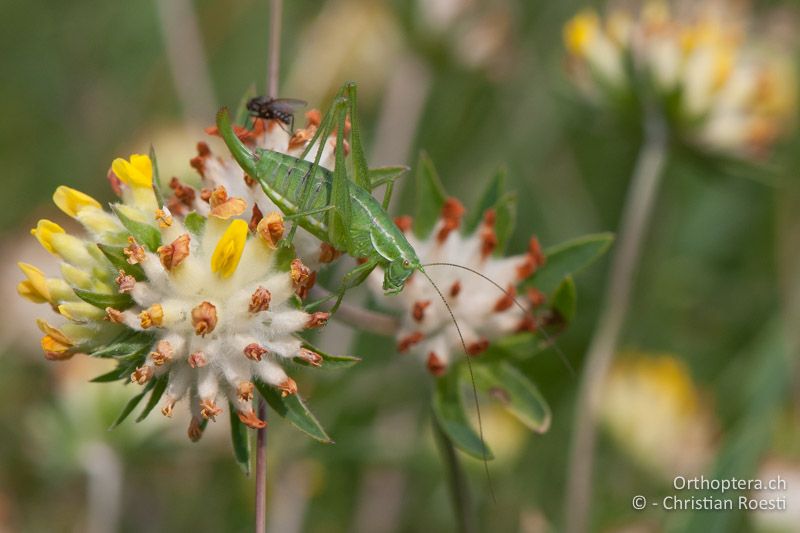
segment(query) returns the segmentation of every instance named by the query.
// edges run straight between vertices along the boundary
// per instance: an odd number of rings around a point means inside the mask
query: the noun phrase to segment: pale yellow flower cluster
[[[714,454],[714,438],[717,428],[706,398],[695,384],[685,364],[674,356],[641,354],[626,354],[616,363],[607,380],[599,407],[601,420],[616,442],[641,465],[668,480],[678,472],[688,475],[701,473]]]
[[[677,3],[663,0],[649,0],[637,11],[614,8],[603,18],[590,8],[580,12],[565,25],[564,36],[574,80],[588,97],[599,103],[631,101],[631,93],[641,102],[655,102],[678,134],[685,140],[705,148],[742,157],[763,155],[787,129],[795,107],[796,82],[791,57],[774,42],[752,38],[746,30],[747,17],[730,2],[718,1],[694,2],[675,7]]]

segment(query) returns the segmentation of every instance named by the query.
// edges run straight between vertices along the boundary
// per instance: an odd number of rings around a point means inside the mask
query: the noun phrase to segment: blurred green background
[[[68,184],[107,201],[111,197],[105,178],[111,159],[155,147],[166,174],[190,175],[188,161],[219,105],[235,105],[251,83],[264,90],[269,12],[265,1],[99,2],[6,1],[0,3],[0,117],[2,288],[0,374],[0,531],[82,531],[113,523],[122,531],[239,531],[252,529],[253,481],[243,476],[230,455],[226,424],[216,424],[198,444],[189,443],[179,416],[165,423],[160,416],[105,432],[132,390],[85,382],[101,369],[90,361],[47,364],[38,347],[34,319],[46,311],[16,297],[17,259],[46,267],[48,260],[28,231],[41,216],[56,216],[49,197],[58,184]],[[420,149],[430,153],[449,192],[470,205],[494,170],[504,165],[521,206],[510,251],[520,253],[533,233],[545,246],[588,233],[615,230],[642,132],[580,105],[565,75],[561,27],[586,2],[532,0],[446,1],[295,0],[285,6],[280,94],[324,107],[340,83],[352,79],[360,83],[361,112],[373,164],[414,164]],[[800,137],[794,136],[774,155],[769,172],[750,168],[731,172],[673,153],[649,235],[623,344],[630,352],[668,354],[685,364],[699,398],[698,417],[683,413],[708,436],[699,471],[749,477],[776,471],[788,480],[789,511],[779,514],[635,512],[629,502],[636,493],[655,498],[671,493],[671,478],[683,472],[654,469],[619,438],[603,432],[599,444],[593,507],[593,528],[603,531],[800,531],[800,394],[796,361],[800,300],[800,189],[796,175]],[[316,444],[275,416],[270,420],[270,531],[446,531],[455,529],[444,477],[428,424],[431,380],[418,361],[396,356],[392,342],[331,325],[325,340],[365,360],[351,372],[299,375],[308,402],[337,444]],[[464,458],[485,531],[559,531],[570,503],[563,500],[572,412],[578,382],[550,351],[524,363],[553,409],[553,427],[545,435],[532,435],[484,401],[487,439],[499,458],[490,465],[498,503],[492,503],[481,463]],[[578,276],[578,318],[558,343],[578,371],[597,316],[608,262],[606,258]],[[796,2],[756,2],[754,13],[796,21]],[[412,210],[411,179],[392,207],[393,215]],[[654,400],[651,422],[655,428],[672,422]],[[685,453],[679,448],[652,452],[668,458]]]

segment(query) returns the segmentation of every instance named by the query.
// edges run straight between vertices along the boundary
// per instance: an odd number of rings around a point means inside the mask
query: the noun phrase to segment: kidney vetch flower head
[[[117,359],[118,368],[97,380],[129,379],[153,391],[147,409],[152,409],[159,401],[163,415],[170,416],[177,401],[189,397],[192,417],[188,435],[194,440],[200,438],[206,421],[222,413],[221,401],[227,400],[241,422],[255,429],[266,424],[256,416],[252,404],[255,387],[270,386],[284,396],[297,394],[296,383],[283,368],[291,360],[318,367],[323,359],[297,336],[302,330],[325,325],[327,313],[305,313],[298,305],[313,281],[310,269],[278,244],[284,232],[284,221],[278,212],[267,212],[251,225],[239,216],[255,207],[245,199],[231,196],[219,187],[211,191],[204,209],[199,202],[188,203],[189,189],[176,185],[173,196],[165,204],[154,180],[153,161],[146,155],[132,155],[129,160],[115,159],[108,176],[120,199],[108,212],[92,197],[63,185],[57,189],[53,198],[59,209],[85,226],[87,237],[71,236],[57,223],[41,219],[32,232],[46,250],[60,259],[62,278],[48,278],[32,264],[18,264],[27,278],[18,285],[19,294],[34,302],[49,303],[59,316],[58,322],[37,321],[44,334],[41,344],[48,360],[64,360],[78,353]]]
[[[373,272],[368,280],[370,288],[381,303],[399,312],[399,326],[396,336],[398,353],[415,353],[422,358],[431,374],[440,377],[466,352],[473,357],[484,353],[493,341],[516,333],[536,331],[538,326],[555,319],[550,309],[536,317],[535,312],[544,310],[545,294],[526,283],[545,262],[545,256],[536,237],[531,237],[527,251],[523,254],[505,257],[502,252],[512,225],[513,195],[496,194],[493,202],[484,201],[479,211],[482,215],[464,220],[466,210],[456,198],[446,196],[428,158],[421,158],[420,169],[427,169],[432,186],[418,186],[419,190],[434,189],[426,196],[438,213],[438,218],[425,223],[421,220],[424,209],[418,208],[417,217],[403,216],[394,219],[425,266],[430,281],[420,273],[414,273],[408,280],[403,291],[393,296],[384,296],[382,292],[383,272]],[[497,191],[502,187],[502,174],[488,188]],[[441,298],[447,300],[453,317]],[[497,283],[503,290],[499,289],[485,278]],[[469,268],[472,272],[451,265]],[[441,295],[431,281],[440,289]]]
[[[587,96],[596,102],[627,102],[631,93],[640,101],[655,101],[674,129],[686,140],[707,149],[747,156],[762,156],[786,130],[795,105],[795,78],[790,56],[775,43],[749,38],[745,24],[748,20],[740,5],[724,1],[700,2],[668,2],[664,0],[648,0],[638,9],[612,8],[603,20],[592,8],[580,12],[565,25],[564,34],[573,78]]]

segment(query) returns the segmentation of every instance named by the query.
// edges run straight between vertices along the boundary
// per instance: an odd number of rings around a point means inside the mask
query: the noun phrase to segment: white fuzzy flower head
[[[410,232],[411,217],[399,217],[396,221],[423,263],[452,263],[476,270],[508,291],[506,295],[488,281],[470,272],[450,266],[427,266],[426,271],[447,301],[459,326],[469,356],[478,356],[487,349],[492,341],[516,332],[536,330],[537,322],[531,312],[543,303],[544,297],[539,291],[531,290],[521,304],[525,310],[519,308],[514,301],[517,285],[532,274],[545,260],[537,240],[532,237],[527,254],[505,257],[492,255],[499,243],[494,229],[495,219],[494,210],[485,211],[483,220],[474,233],[466,235],[459,231],[464,209],[457,200],[450,198],[444,203],[440,220],[426,238],[420,240]],[[421,273],[415,273],[406,283],[405,289],[397,295],[382,296],[382,272],[374,272],[369,279],[369,286],[381,302],[399,311],[401,324],[397,337],[399,353],[411,352],[420,356],[433,376],[443,375],[451,364],[465,352],[453,319],[433,285]]]
[[[691,2],[682,3],[663,0],[647,0],[639,10],[612,9],[604,19],[591,9],[584,10],[571,19],[564,28],[564,40],[570,56],[570,65],[573,78],[587,96],[597,102],[629,101],[628,92],[637,92],[638,100],[656,100],[676,131],[686,140],[707,149],[751,157],[763,156],[789,127],[795,106],[796,80],[791,58],[776,42],[748,38],[745,26],[749,22],[740,5],[729,1]]]
[[[284,395],[297,394],[297,386],[284,370],[285,364],[294,361],[320,366],[321,356],[305,348],[297,334],[305,329],[325,325],[327,313],[308,314],[298,308],[298,298],[303,298],[314,281],[314,273],[298,259],[286,259],[277,245],[284,231],[281,214],[268,211],[257,223],[249,225],[239,215],[252,208],[244,198],[229,196],[222,186],[212,191],[203,214],[161,206],[153,187],[153,169],[149,156],[133,155],[130,160],[116,159],[109,176],[122,201],[109,213],[88,195],[63,186],[53,195],[56,205],[88,229],[88,239],[71,236],[55,223],[43,219],[32,232],[45,248],[60,259],[63,279],[47,279],[36,267],[20,264],[27,279],[18,285],[20,294],[32,301],[50,303],[64,322],[57,327],[40,320],[45,336],[41,344],[49,359],[66,359],[79,352],[120,356],[119,376],[148,387],[161,383],[161,412],[170,417],[176,402],[187,397],[193,414],[188,434],[195,440],[200,437],[205,420],[214,420],[228,401],[243,423],[254,428],[264,427],[251,406],[256,380],[276,388]],[[188,187],[175,191],[188,197]]]

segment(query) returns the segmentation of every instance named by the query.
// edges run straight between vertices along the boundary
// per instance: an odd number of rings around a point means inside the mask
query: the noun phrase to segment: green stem
[[[434,415],[431,415],[431,421],[439,450],[447,471],[448,486],[452,501],[458,525],[458,530],[462,533],[477,533],[474,508],[466,477],[455,449],[452,442],[442,429]]]
[[[628,310],[634,280],[641,254],[642,245],[655,203],[666,160],[668,139],[663,118],[651,112],[646,119],[644,141],[639,154],[625,202],[602,310],[588,349],[577,398],[565,505],[566,533],[581,533],[588,531],[597,418],[597,409],[605,380],[613,359]]]

